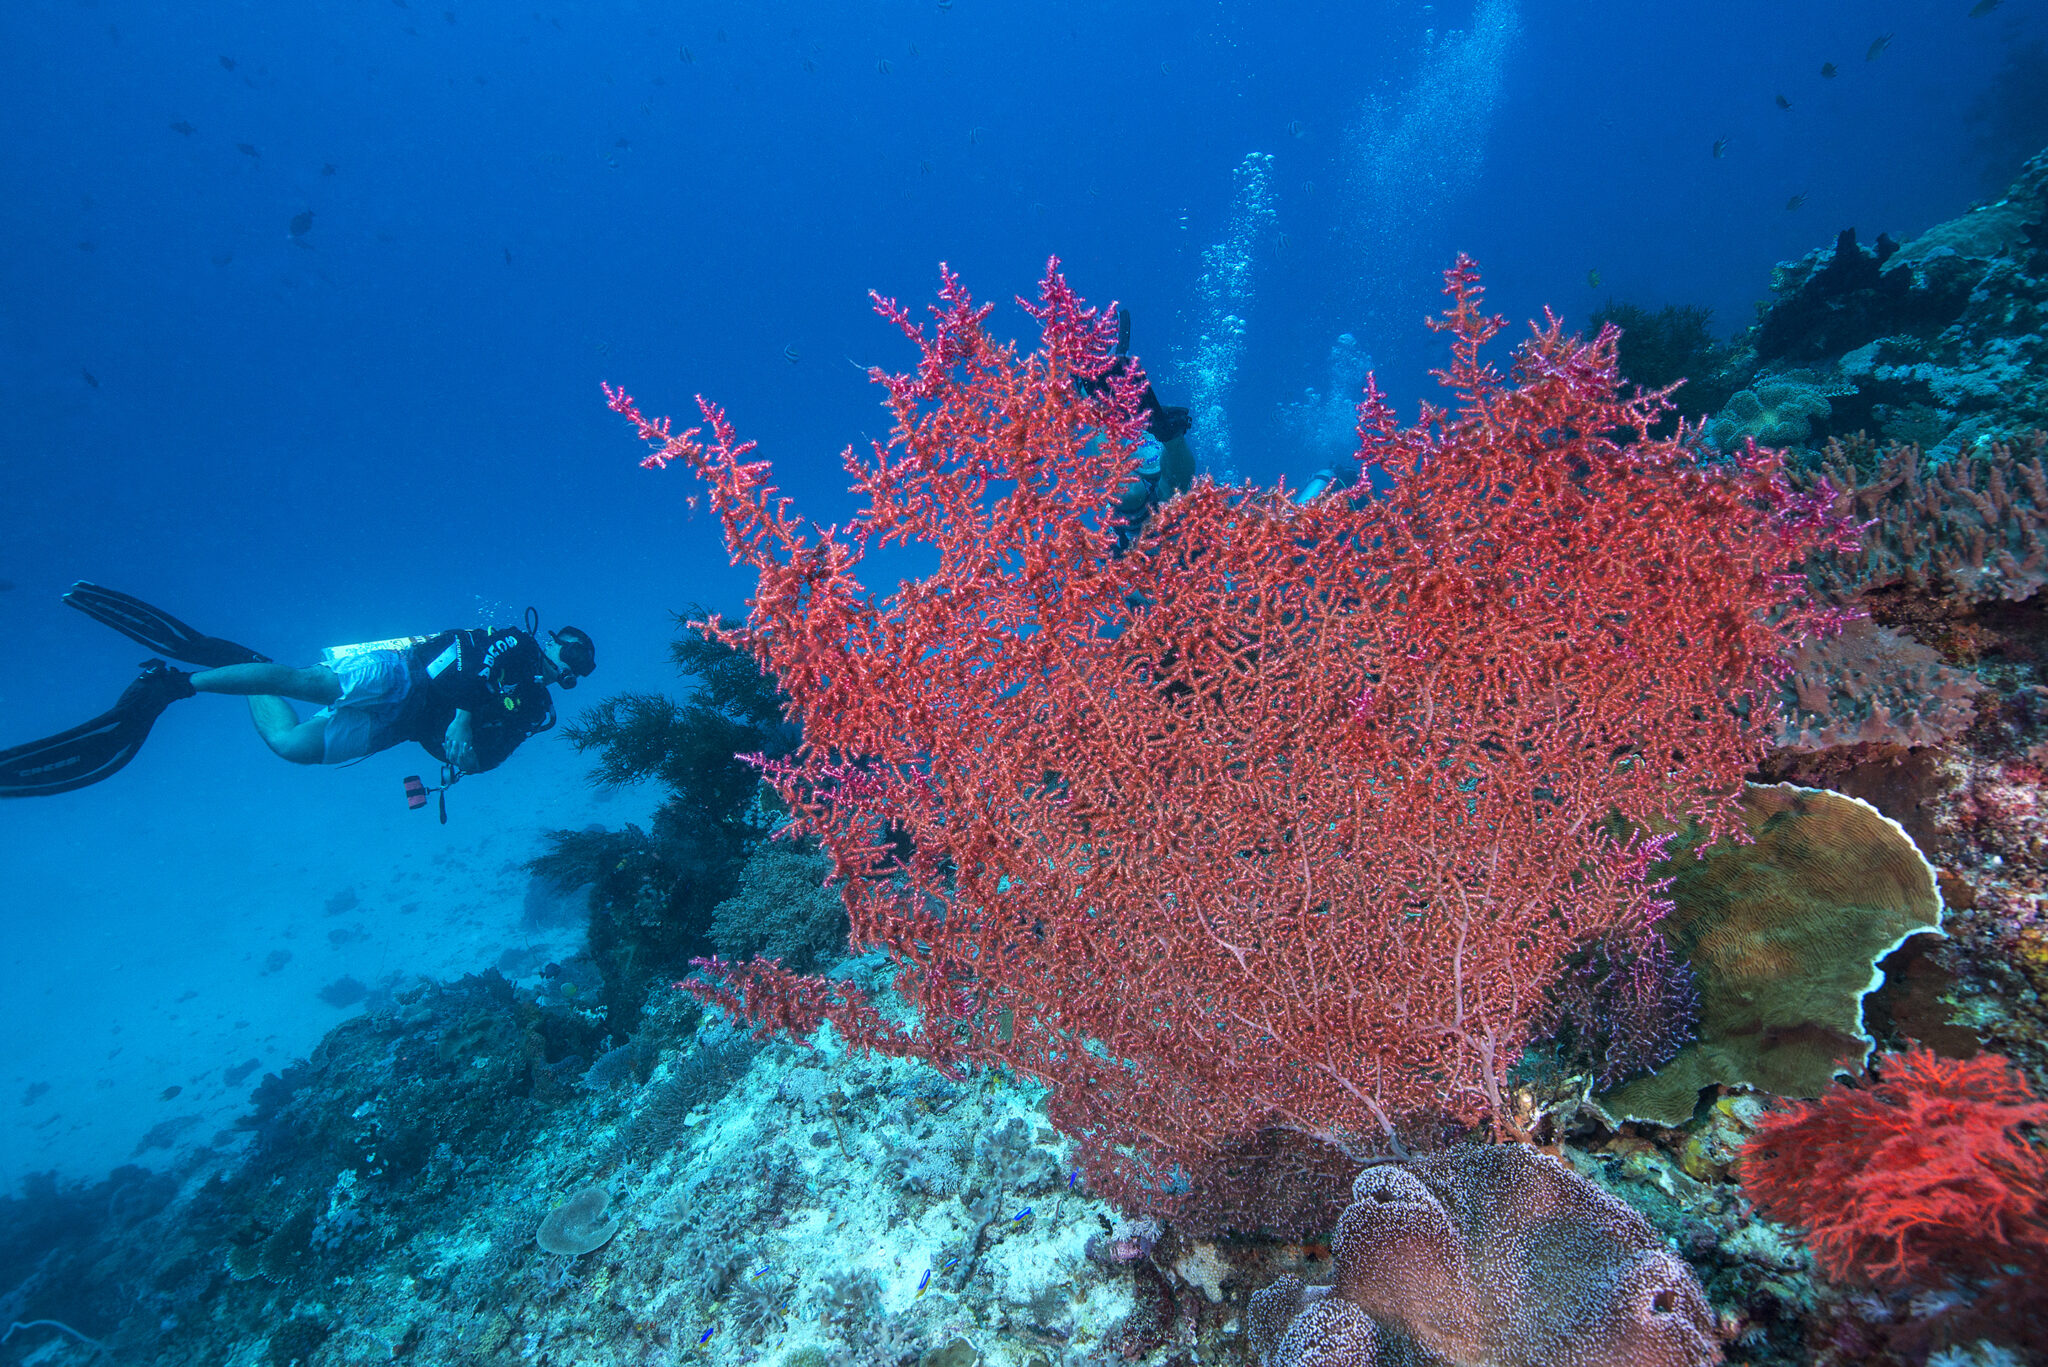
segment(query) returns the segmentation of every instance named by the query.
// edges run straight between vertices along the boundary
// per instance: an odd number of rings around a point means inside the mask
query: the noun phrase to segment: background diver
[[[199,633],[174,617],[124,593],[81,581],[63,596],[71,605],[163,656],[204,667],[190,674],[152,658],[107,713],[55,736],[0,752],[0,796],[46,795],[77,789],[107,778],[134,757],[158,716],[173,702],[202,693],[246,696],[257,732],[277,755],[298,764],[346,763],[411,740],[458,774],[493,770],[524,740],[549,728],[556,721],[549,685],[571,688],[595,669],[594,647],[588,633],[567,625],[537,639],[537,617],[529,610],[527,629],[475,627],[329,650],[326,663],[301,667],[279,664],[245,646]],[[322,705],[311,717],[300,721],[290,699]]]
[[[1116,514],[1121,519],[1115,553],[1121,555],[1140,534],[1153,511],[1173,496],[1192,487],[1196,462],[1186,439],[1192,424],[1188,408],[1164,405],[1147,379],[1137,399],[1145,415],[1147,431],[1155,445],[1144,453],[1132,483],[1120,494]],[[1077,377],[1080,388],[1093,396],[1108,392],[1110,378],[1124,375],[1130,367],[1129,353],[1131,320],[1128,309],[1117,309],[1118,336],[1114,356],[1108,369],[1095,379]]]
[[[1138,397],[1152,444],[1143,454],[1132,482],[1120,493],[1115,515],[1120,521],[1114,553],[1121,556],[1142,534],[1155,510],[1192,486],[1197,464],[1186,437],[1193,424],[1188,408],[1165,405],[1156,395],[1148,378]],[[1109,377],[1123,375],[1129,367],[1130,317],[1128,309],[1118,308],[1118,340],[1111,366],[1098,379],[1079,378],[1080,387],[1091,395],[1107,392]],[[1318,470],[1291,498],[1296,504],[1305,504],[1327,491],[1352,489],[1357,477],[1333,464]],[[1351,498],[1369,497],[1369,490],[1361,490]]]

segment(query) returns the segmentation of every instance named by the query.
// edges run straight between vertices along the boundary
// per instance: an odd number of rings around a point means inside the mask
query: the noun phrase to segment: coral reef
[[[1718,378],[1733,359],[1731,347],[1715,339],[1710,331],[1711,311],[1697,306],[1668,305],[1653,311],[1625,302],[1610,301],[1588,318],[1587,331],[1597,334],[1610,324],[1620,331],[1616,362],[1623,380],[1651,391],[1680,386],[1672,395],[1673,411],[1651,428],[1655,435],[1671,435],[1681,414],[1689,419],[1719,411],[1731,398],[1730,388]]]
[[[1800,641],[1791,654],[1777,747],[1780,751],[1815,752],[1858,746],[1925,747],[1956,739],[1976,721],[1975,704],[1984,687],[1973,673],[1950,666],[1932,648],[1867,618],[1857,618],[1833,635]]]
[[[588,1253],[604,1245],[616,1234],[621,1221],[608,1213],[611,1202],[610,1194],[601,1186],[587,1186],[576,1192],[542,1221],[535,1240],[540,1247],[551,1253],[572,1257]]]
[[[2033,1094],[2005,1058],[1989,1053],[1967,1060],[1946,1060],[1923,1048],[1875,1060],[1871,1078],[1859,1085],[1834,1085],[1820,1100],[1764,1116],[1741,1156],[1743,1189],[1768,1216],[1799,1226],[1821,1272],[1835,1281],[1916,1292],[1965,1290],[1972,1322],[1994,1316],[2004,1338],[2048,1351],[2048,1193],[2048,1153],[2020,1136],[2019,1129],[2048,1124],[2048,1103]]]
[[[1863,550],[1812,555],[1805,587],[1844,630],[1799,641],[1787,676],[1759,667],[1748,740],[1726,769],[1837,791],[1752,798],[1756,842],[1694,862],[1681,842],[1602,846],[1612,865],[1545,864],[1608,879],[1640,914],[1605,925],[1576,901],[1545,904],[1573,933],[1475,958],[1388,917],[1406,939],[1324,965],[1344,986],[1299,972],[1351,874],[1309,817],[1213,824],[1207,876],[1232,897],[1147,880],[1127,849],[1185,839],[1160,802],[1132,799],[1181,736],[1263,752],[1216,720],[1254,669],[1274,688],[1293,619],[1358,603],[1275,598],[1234,615],[1201,559],[1149,538],[1086,585],[1116,617],[1142,572],[1186,575],[1203,619],[1258,623],[1240,635],[1076,635],[1069,647],[1149,651],[1128,689],[1142,760],[1093,789],[1082,749],[997,777],[1044,806],[1043,842],[963,844],[881,820],[878,792],[915,804],[986,775],[853,744],[784,799],[760,781],[802,768],[770,678],[728,639],[678,642],[699,692],[615,698],[581,723],[605,782],[652,778],[669,796],[651,828],[557,833],[533,916],[590,915],[590,948],[520,987],[495,976],[377,988],[305,1061],[260,1081],[247,1120],[172,1175],[126,1169],[91,1187],[41,1181],[0,1203],[0,1314],[7,1350],[56,1367],[107,1359],[189,1367],[354,1367],[370,1363],[702,1362],[708,1367],[1184,1367],[1193,1362],[1444,1364],[1741,1362],[1746,1367],[2005,1367],[2039,1345],[2038,1272],[2048,1036],[2048,607],[2039,591],[2043,398],[2038,369],[2044,158],[2007,198],[1893,250],[1844,239],[1781,272],[1779,301],[1733,350],[1711,346],[1693,315],[1633,317],[1641,347],[1544,335],[1493,397],[1519,422],[1621,372],[1655,388],[1658,347],[1703,358],[1733,402],[1721,416],[1733,459],[1648,469],[1684,529],[1694,493],[1728,476],[1796,522],[1832,501],[1867,528]],[[1491,1106],[1435,1109],[1398,1128],[1410,1154],[1357,1171],[1328,1116],[1197,1134],[1179,1091],[1260,1062],[1173,1005],[1258,972],[1341,1002],[1417,965],[1412,1003],[1460,1000],[1429,972],[1469,967],[1539,1048],[1511,1070],[1515,1031],[1480,1027],[1504,1122],[1547,1148],[1472,1143]],[[1287,737],[1321,704],[1345,742],[1424,772],[1474,724],[1425,681],[1470,642],[1403,625],[1329,698],[1296,688],[1262,718]],[[1042,1000],[1014,992],[920,895],[973,893],[975,913],[1011,918],[1005,971],[1078,929],[1057,907],[1124,908],[1135,885],[1156,902],[1142,929],[1216,970],[1202,979],[1166,950],[1112,957],[1099,937]],[[1048,1040],[1065,1042],[1106,1106],[1137,1096],[1185,1158],[1134,1189],[1068,1134],[1089,1110],[1030,1079]],[[782,956],[815,994],[784,1018],[808,1047],[767,1040],[669,984],[687,955]],[[838,958],[844,906],[787,828],[808,802],[868,835],[862,955]],[[1320,516],[1204,494],[1152,524],[1236,554],[1255,527],[1294,556]],[[1687,971],[1698,978],[1702,1037],[1664,1067],[1658,1120],[1616,1123],[1586,1096],[1685,1041]],[[829,626],[849,544],[803,543],[780,585]],[[1118,414],[1065,409],[1061,382],[1088,358],[1054,347],[1027,412],[1082,440]],[[1459,419],[1408,432],[1367,409],[1383,460],[1455,448]],[[1491,583],[1453,555],[1429,584],[1431,610],[1479,612]],[[952,619],[993,543],[977,532],[943,588],[907,608]],[[1012,501],[1019,560],[1046,568],[1076,551]],[[1332,901],[1272,899],[1260,872],[1307,859]],[[1756,433],[1830,445],[1796,454],[1782,490],[1745,446]],[[945,355],[1000,390],[1026,363],[992,343]],[[1451,534],[1457,503],[1404,505],[1411,553]],[[1669,418],[1648,402],[1592,427],[1623,443]],[[852,1047],[922,1028],[934,1066]],[[1520,468],[1499,493],[1599,510]],[[1360,1054],[1392,1070],[1430,1068],[1395,1032]],[[879,505],[905,510],[908,473],[891,463],[869,472]],[[1172,1068],[1119,1074],[1106,1056],[1133,1037]],[[1517,801],[1565,811],[1551,762]],[[1494,814],[1478,789],[1445,795],[1438,816]],[[1489,320],[1459,299],[1457,365]],[[1571,525],[1538,522],[1528,555],[1560,553]],[[1624,762],[1652,756],[1690,723],[1665,719]],[[1557,828],[1540,821],[1495,851],[1515,859]],[[1372,849],[1412,830],[1365,824],[1344,838]],[[1108,443],[1067,453],[1113,484]],[[765,476],[718,432],[747,495]],[[1500,891],[1474,864],[1444,889]],[[1509,632],[1502,650],[1567,667]],[[803,685],[875,679],[835,666]],[[1820,1099],[1782,1113],[1765,1090]],[[932,954],[894,953],[906,927]],[[1776,543],[1795,558],[1811,524]],[[752,531],[795,536],[770,513]]]
[[[1705,435],[1710,442],[1724,450],[1738,450],[1747,440],[1774,447],[1806,443],[1812,434],[1816,423],[1825,423],[1832,411],[1828,396],[1814,385],[1779,377],[1736,392],[1706,426]]]
[[[840,893],[829,887],[832,863],[808,845],[784,839],[756,845],[739,874],[739,891],[713,908],[710,935],[719,955],[736,960],[758,957],[775,959],[794,971],[811,972],[828,965],[844,955],[848,941],[847,917]]]
[[[1521,347],[1510,379],[1481,356],[1505,322],[1484,312],[1476,267],[1463,259],[1444,278],[1454,407],[1404,428],[1369,386],[1358,457],[1392,483],[1386,499],[1289,502],[1200,483],[1162,508],[1131,553],[1116,557],[1102,513],[1129,472],[1136,410],[1098,401],[1073,378],[1105,373],[1114,331],[1049,268],[1036,306],[1043,346],[1020,361],[949,274],[929,337],[891,300],[877,304],[922,350],[916,371],[882,378],[897,425],[890,445],[853,469],[870,502],[850,536],[805,534],[718,409],[683,434],[611,393],[660,464],[683,463],[711,483],[732,553],[759,576],[748,627],[719,636],[752,649],[787,687],[811,745],[799,763],[763,767],[845,881],[854,945],[886,947],[918,1015],[906,1028],[848,987],[762,963],[708,962],[690,990],[764,1026],[805,1038],[827,1019],[861,1050],[1020,1071],[1050,1086],[1053,1123],[1077,1139],[1090,1180],[1134,1206],[1175,1207],[1177,1179],[1279,1127],[1344,1154],[1372,1151],[1442,1115],[1513,1129],[1506,1082],[1567,956],[1588,940],[1656,913],[1647,845],[1614,840],[1603,824],[1616,809],[1643,823],[1684,806],[1732,824],[1733,790],[1769,732],[1775,655],[1810,616],[1780,568],[1847,527],[1821,500],[1793,496],[1768,453],[1704,462],[1688,441],[1649,438],[1661,400],[1619,397],[1611,330],[1588,344],[1552,321]],[[872,536],[934,543],[938,569],[884,601],[855,576]],[[1017,492],[986,506],[977,493],[990,480],[1017,480]],[[1657,763],[1616,764],[1611,756],[1655,749]],[[894,828],[912,843],[906,860],[883,843]]]
[[[2043,326],[2048,322],[2048,254],[2040,226],[2048,214],[2048,152],[2029,159],[2004,197],[1899,245],[1881,236],[1875,249],[1859,245],[1853,230],[1844,230],[1834,245],[1776,268],[1773,300],[1742,342],[1749,356],[1716,378],[1738,380],[1769,411],[1761,396],[1772,386],[1801,386],[1829,404],[1823,436],[1864,430],[1895,441],[1919,443],[1935,465],[2048,424],[2048,384],[2042,364]],[[1753,432],[1758,413],[1732,404],[1719,416],[1721,440]],[[1780,422],[1777,440],[1803,442],[1812,437]],[[1822,415],[1809,400],[1800,402],[1809,422]]]
[[[594,781],[605,787],[654,780],[665,794],[650,826],[549,832],[550,850],[528,864],[538,879],[559,892],[589,886],[587,955],[604,982],[600,1002],[608,1030],[622,1038],[633,1033],[650,987],[686,971],[689,960],[719,948],[710,930],[717,905],[741,890],[742,867],[775,818],[755,770],[737,757],[744,753],[786,755],[799,741],[797,729],[784,721],[778,689],[746,655],[689,631],[671,643],[671,660],[695,685],[680,699],[645,692],[609,697],[562,730],[577,750],[596,754]]]

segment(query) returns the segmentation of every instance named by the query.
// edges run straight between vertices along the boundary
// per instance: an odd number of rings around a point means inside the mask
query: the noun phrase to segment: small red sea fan
[[[1951,1061],[1919,1047],[1878,1059],[1878,1078],[1853,1087],[1837,1083],[1818,1099],[1767,1116],[1743,1152],[1742,1179],[1745,1191],[1767,1217],[1803,1227],[1819,1271],[1831,1280],[1896,1289],[1932,1289],[1959,1279],[2017,1273],[2022,1278],[2048,1278],[2048,1154],[2021,1135],[2020,1126],[2048,1124],[2048,1104],[2035,1097],[2007,1058],[1993,1054]]]

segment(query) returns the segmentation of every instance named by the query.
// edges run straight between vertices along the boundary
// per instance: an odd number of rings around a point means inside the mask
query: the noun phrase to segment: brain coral
[[[1307,1287],[1290,1274],[1252,1297],[1247,1316],[1249,1337],[1263,1367],[1383,1367],[1431,1361],[1461,1367],[1690,1367],[1722,1361],[1710,1310],[1692,1270],[1668,1250],[1642,1215],[1548,1156],[1519,1145],[1454,1148],[1410,1163],[1370,1166],[1359,1175],[1333,1244],[1338,1281],[1333,1287]]]

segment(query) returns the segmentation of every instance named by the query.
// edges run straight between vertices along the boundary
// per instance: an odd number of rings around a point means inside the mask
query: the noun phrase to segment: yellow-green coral
[[[1714,1084],[1746,1084],[1779,1096],[1814,1097],[1840,1069],[1859,1068],[1874,1044],[1863,1021],[1863,998],[1884,981],[1877,963],[1915,934],[1940,934],[1942,905],[1933,870],[1902,828],[1867,803],[1841,794],[1785,784],[1747,787],[1743,805],[1750,842],[1724,841],[1694,859],[1690,837],[1677,841],[1660,873],[1673,877],[1665,933],[1697,972],[1701,1001],[1700,1037],[1657,1071],[1598,1098],[1612,1117],[1679,1126],[1691,1118],[1701,1089]]]

